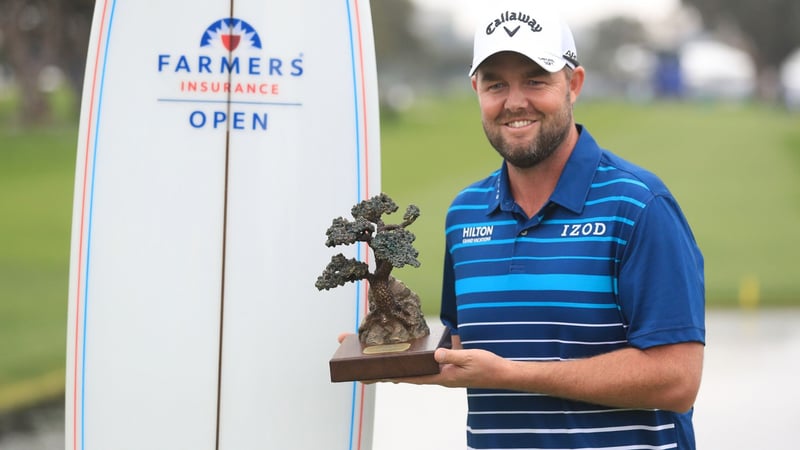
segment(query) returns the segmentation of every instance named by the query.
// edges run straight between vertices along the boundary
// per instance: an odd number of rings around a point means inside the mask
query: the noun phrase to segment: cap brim
[[[550,73],[556,73],[560,71],[566,66],[570,66],[570,61],[561,56],[556,56],[545,54],[535,54],[531,52],[525,52],[517,50],[506,48],[490,52],[484,56],[479,56],[474,59],[469,71],[469,76],[474,76],[481,64],[496,54],[504,52],[512,52],[517,53],[526,57]]]

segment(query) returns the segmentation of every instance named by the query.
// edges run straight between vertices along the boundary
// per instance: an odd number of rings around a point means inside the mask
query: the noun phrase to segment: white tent
[[[685,84],[689,95],[702,98],[712,98],[739,99],[746,98],[753,94],[756,83],[756,70],[748,54],[741,50],[713,40],[699,40],[686,43],[681,52],[681,63]]]

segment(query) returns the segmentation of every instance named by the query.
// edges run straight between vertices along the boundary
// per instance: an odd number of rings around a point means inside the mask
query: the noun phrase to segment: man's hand
[[[413,384],[434,384],[449,387],[491,388],[501,386],[500,375],[509,370],[510,361],[484,350],[455,350],[440,348],[435,351],[434,356],[436,360],[440,365],[440,373],[433,375],[398,379],[392,381]]]

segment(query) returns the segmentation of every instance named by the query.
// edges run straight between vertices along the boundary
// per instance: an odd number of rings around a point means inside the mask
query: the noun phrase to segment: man
[[[499,171],[459,192],[448,212],[441,320],[454,330],[453,350],[438,349],[435,356],[441,367],[441,374],[398,381],[468,388],[467,446],[477,449],[559,449],[574,448],[655,449],[693,449],[692,407],[700,385],[705,337],[703,259],[683,215],[673,196],[657,177],[599,147],[586,128],[574,122],[572,111],[587,75],[580,65],[570,29],[555,15],[535,1],[493,1],[479,21],[470,73],[488,140],[505,159]]]

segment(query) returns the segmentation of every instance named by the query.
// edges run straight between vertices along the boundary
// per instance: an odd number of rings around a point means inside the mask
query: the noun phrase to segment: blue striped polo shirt
[[[441,317],[456,332],[465,348],[484,349],[508,359],[523,361],[556,361],[585,358],[630,346],[638,348],[693,341],[705,342],[703,258],[679,205],[662,182],[654,175],[599,147],[588,131],[579,126],[580,138],[547,205],[536,216],[528,218],[511,196],[505,164],[499,171],[459,192],[448,211],[446,223],[446,245]],[[617,409],[529,393],[468,388],[467,441],[470,449],[557,449],[578,448],[649,449],[694,449],[691,415],[658,410]]]

